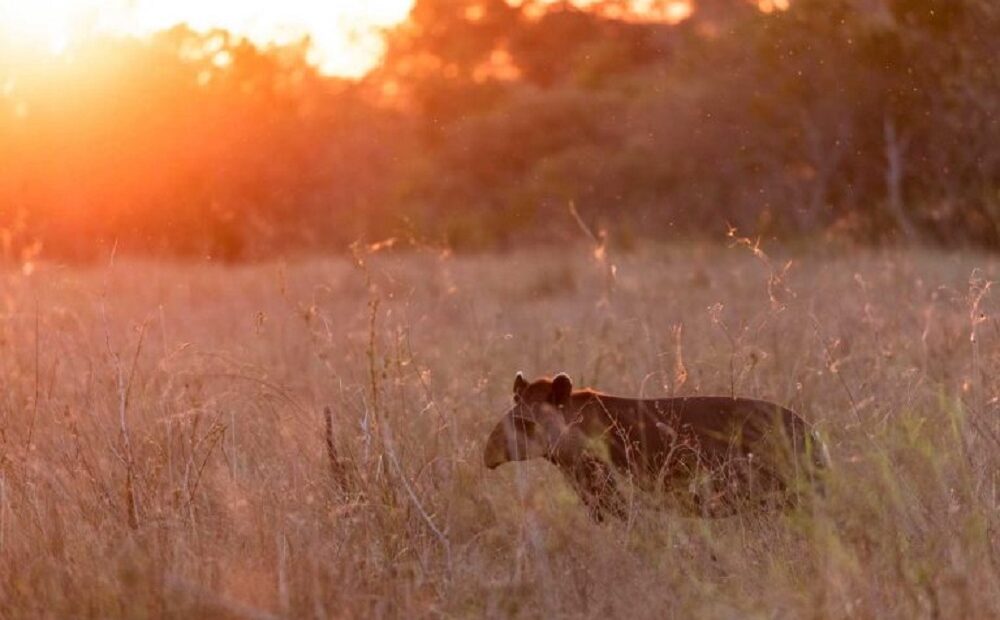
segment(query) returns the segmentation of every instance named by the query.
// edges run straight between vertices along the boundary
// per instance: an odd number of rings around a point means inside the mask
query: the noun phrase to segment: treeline
[[[106,256],[111,249],[162,255],[211,255],[228,260],[297,248],[330,247],[365,234],[365,205],[382,191],[387,164],[401,143],[388,138],[393,119],[362,99],[356,85],[319,76],[306,62],[306,47],[261,50],[224,32],[200,34],[178,27],[148,40],[108,39],[75,50],[69,58],[54,58],[44,66],[9,67],[7,95],[0,109],[0,248],[9,260],[20,260],[33,253],[77,259]]]
[[[898,241],[1000,248],[1000,6],[991,0],[795,0],[787,10],[764,11],[742,0],[700,0],[691,17],[675,25],[614,17],[613,2],[582,10],[566,3],[510,5],[506,0],[418,0],[408,22],[388,34],[388,53],[380,67],[358,83],[321,77],[305,61],[307,48],[259,50],[222,32],[199,35],[180,28],[146,41],[110,41],[80,51],[75,63],[61,63],[16,79],[0,95],[0,241],[8,258],[31,250],[74,258],[98,254],[114,243],[127,250],[240,258],[306,249],[341,249],[354,240],[390,237],[464,249],[560,241],[578,232],[567,205],[572,204],[589,226],[607,229],[612,238],[723,237],[730,226],[745,234],[792,240],[834,236],[866,242]]]

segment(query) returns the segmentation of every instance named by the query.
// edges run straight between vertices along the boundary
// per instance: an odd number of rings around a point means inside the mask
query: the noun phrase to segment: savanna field
[[[595,255],[586,247],[465,256],[359,249],[355,256],[234,266],[115,259],[113,266],[67,267],[46,264],[3,272],[0,302],[0,618],[366,618],[370,617],[793,618],[994,618],[1000,616],[1000,316],[1000,259],[970,252],[884,250],[828,254],[769,253],[738,246],[649,248]],[[482,441],[510,403],[513,376],[520,369],[529,377],[567,371],[576,384],[628,396],[735,394],[771,400],[798,410],[828,441],[833,463],[825,492],[808,511],[704,521],[658,512],[634,495],[627,521],[593,522],[557,470],[541,460],[485,470]]]

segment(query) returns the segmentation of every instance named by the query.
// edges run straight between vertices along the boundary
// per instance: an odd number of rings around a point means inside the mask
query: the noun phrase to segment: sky
[[[142,36],[183,23],[197,30],[224,28],[262,45],[295,41],[308,35],[312,41],[311,61],[329,75],[360,76],[378,62],[383,48],[379,29],[399,23],[409,12],[414,0],[0,0],[0,35],[21,47],[29,47],[41,53],[60,55],[95,31]]]
[[[325,74],[352,77],[361,76],[378,63],[385,48],[381,30],[400,23],[409,13],[415,0],[0,0],[0,42],[13,42],[15,48],[57,56],[65,53],[94,33],[109,33],[143,36],[184,23],[198,31],[222,28],[262,46],[295,42],[308,35],[311,42],[309,60]],[[685,18],[690,9],[687,0],[631,0],[631,11],[622,17],[674,21]],[[595,4],[599,0],[573,0],[579,7]],[[507,0],[516,6],[524,0]]]

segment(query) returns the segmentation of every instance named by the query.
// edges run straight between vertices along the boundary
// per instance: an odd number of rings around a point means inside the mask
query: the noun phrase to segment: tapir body
[[[528,383],[519,372],[514,384],[514,406],[490,433],[484,453],[484,464],[491,469],[507,462],[541,457],[551,462],[566,474],[595,519],[601,520],[607,515],[625,516],[626,503],[618,487],[623,476],[639,488],[656,494],[670,508],[686,516],[725,517],[746,510],[789,507],[820,486],[819,474],[829,463],[827,449],[803,418],[785,407],[765,401],[723,396],[700,396],[653,399],[636,399],[613,396],[590,390],[575,390],[565,374]]]

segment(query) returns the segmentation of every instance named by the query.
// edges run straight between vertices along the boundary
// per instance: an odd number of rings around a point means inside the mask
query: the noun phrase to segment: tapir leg
[[[589,457],[580,460],[575,466],[570,476],[575,489],[589,510],[591,517],[598,522],[603,522],[606,515],[611,515],[622,519],[626,518],[625,502],[619,491],[611,467],[599,460]]]

